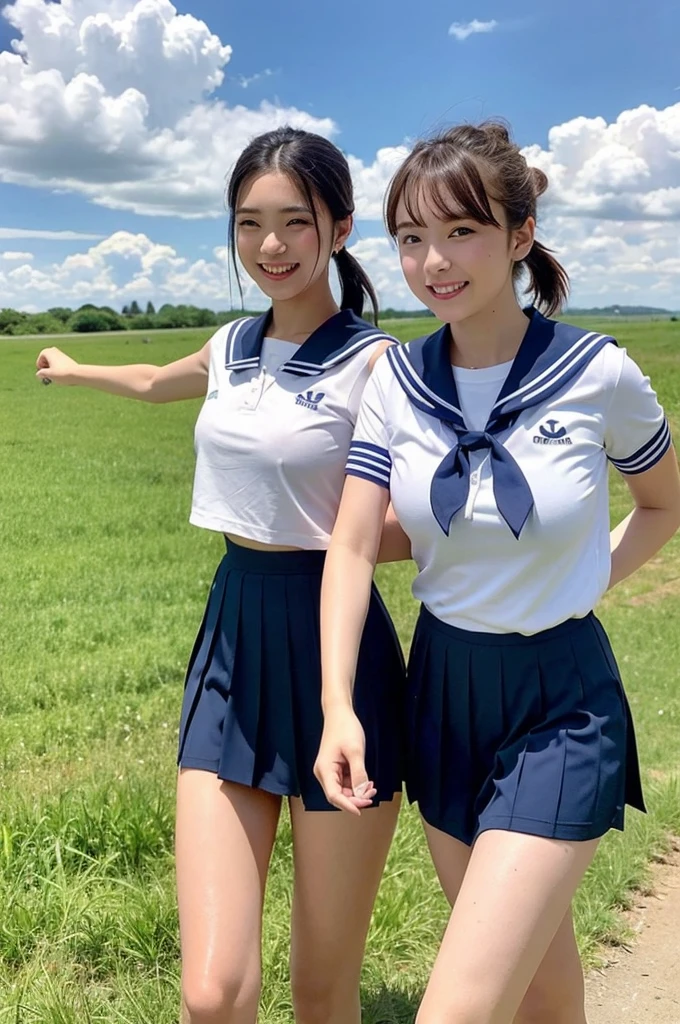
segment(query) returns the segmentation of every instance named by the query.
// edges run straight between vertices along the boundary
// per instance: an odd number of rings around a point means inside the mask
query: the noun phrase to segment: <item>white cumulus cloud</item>
[[[304,111],[265,102],[256,107],[230,106],[214,98],[232,51],[195,16],[179,14],[170,0],[109,0],[104,11],[97,0],[17,0],[4,6],[1,13],[22,34],[11,52],[0,52],[0,164],[2,180],[21,185],[77,191],[100,205],[139,213],[189,217],[220,216],[224,175],[252,136],[285,123],[331,136],[337,131],[333,119],[313,116]]]
[[[498,21],[494,19],[486,21],[482,21],[474,18],[472,21],[464,23],[460,22],[454,22],[449,29],[449,34],[459,41],[464,41],[474,34],[483,34],[493,32],[498,26]]]
[[[358,219],[381,219],[384,195],[388,184],[398,167],[408,154],[408,148],[404,145],[379,149],[372,164],[367,164],[355,157],[349,155],[348,160],[353,179]]]
[[[624,111],[610,124],[601,117],[579,117],[550,129],[547,149],[535,144],[523,150],[528,162],[542,168],[549,177],[550,187],[543,201],[546,208],[562,216],[610,219],[614,221],[641,220],[680,220],[680,102],[661,110],[647,105]]]

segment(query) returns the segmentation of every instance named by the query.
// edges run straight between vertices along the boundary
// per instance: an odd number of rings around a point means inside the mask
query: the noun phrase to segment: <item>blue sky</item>
[[[340,4],[301,0],[292,5],[171,0],[17,0],[3,6],[0,33],[0,276],[4,305],[35,310],[58,304],[193,301],[218,308],[230,304],[223,257],[226,221],[220,210],[224,176],[237,153],[252,135],[286,119],[329,135],[350,156],[357,189],[358,213],[355,249],[376,282],[383,305],[413,306],[379,218],[381,193],[410,139],[450,122],[499,115],[507,119],[529,160],[544,168],[552,183],[541,212],[541,236],[555,247],[572,275],[574,304],[640,303],[680,308],[680,58],[680,7],[675,0],[657,0],[647,7],[575,0],[568,5],[465,3],[347,0]],[[252,305],[262,300],[251,290]]]

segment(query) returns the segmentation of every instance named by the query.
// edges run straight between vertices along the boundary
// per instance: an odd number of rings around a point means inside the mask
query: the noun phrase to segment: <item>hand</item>
[[[72,384],[75,370],[78,366],[77,362],[55,347],[42,349],[36,361],[37,372],[36,377],[47,384],[52,382],[62,385]]]
[[[365,767],[365,735],[360,722],[351,707],[330,711],[325,717],[324,729],[314,771],[316,777],[320,783],[329,802],[340,809],[359,816],[362,809],[370,806],[376,793],[375,786],[368,779]]]

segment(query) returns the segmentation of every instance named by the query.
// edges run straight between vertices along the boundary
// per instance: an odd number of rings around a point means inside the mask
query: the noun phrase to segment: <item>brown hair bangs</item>
[[[402,201],[413,224],[423,227],[425,222],[423,206],[428,205],[443,222],[467,218],[482,224],[501,227],[492,210],[488,193],[476,161],[470,154],[447,146],[430,146],[426,148],[421,144],[415,148],[396,173],[390,184],[385,203],[385,219],[388,232],[394,238],[397,234],[397,208]]]

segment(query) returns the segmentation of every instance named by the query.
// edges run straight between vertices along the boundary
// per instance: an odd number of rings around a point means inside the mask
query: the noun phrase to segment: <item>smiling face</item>
[[[409,202],[402,195],[396,207],[396,234],[403,273],[412,292],[443,322],[456,323],[491,309],[496,305],[504,308],[510,295],[514,298],[513,272],[517,262],[525,257],[533,243],[534,222],[530,217],[521,228],[511,231],[506,228],[505,212],[501,204],[488,196],[490,209],[497,223],[482,223],[466,214],[465,210],[457,207],[454,197],[448,197],[444,208],[440,195],[433,195],[423,186],[415,203]]]
[[[301,194],[288,176],[278,172],[267,172],[245,182],[239,193],[235,214],[235,238],[239,256],[247,273],[271,299],[281,301],[296,298],[319,282],[327,281],[328,265],[332,252],[343,244],[351,228],[351,220],[334,224],[327,208],[317,200],[315,212],[311,209],[307,198]]]

